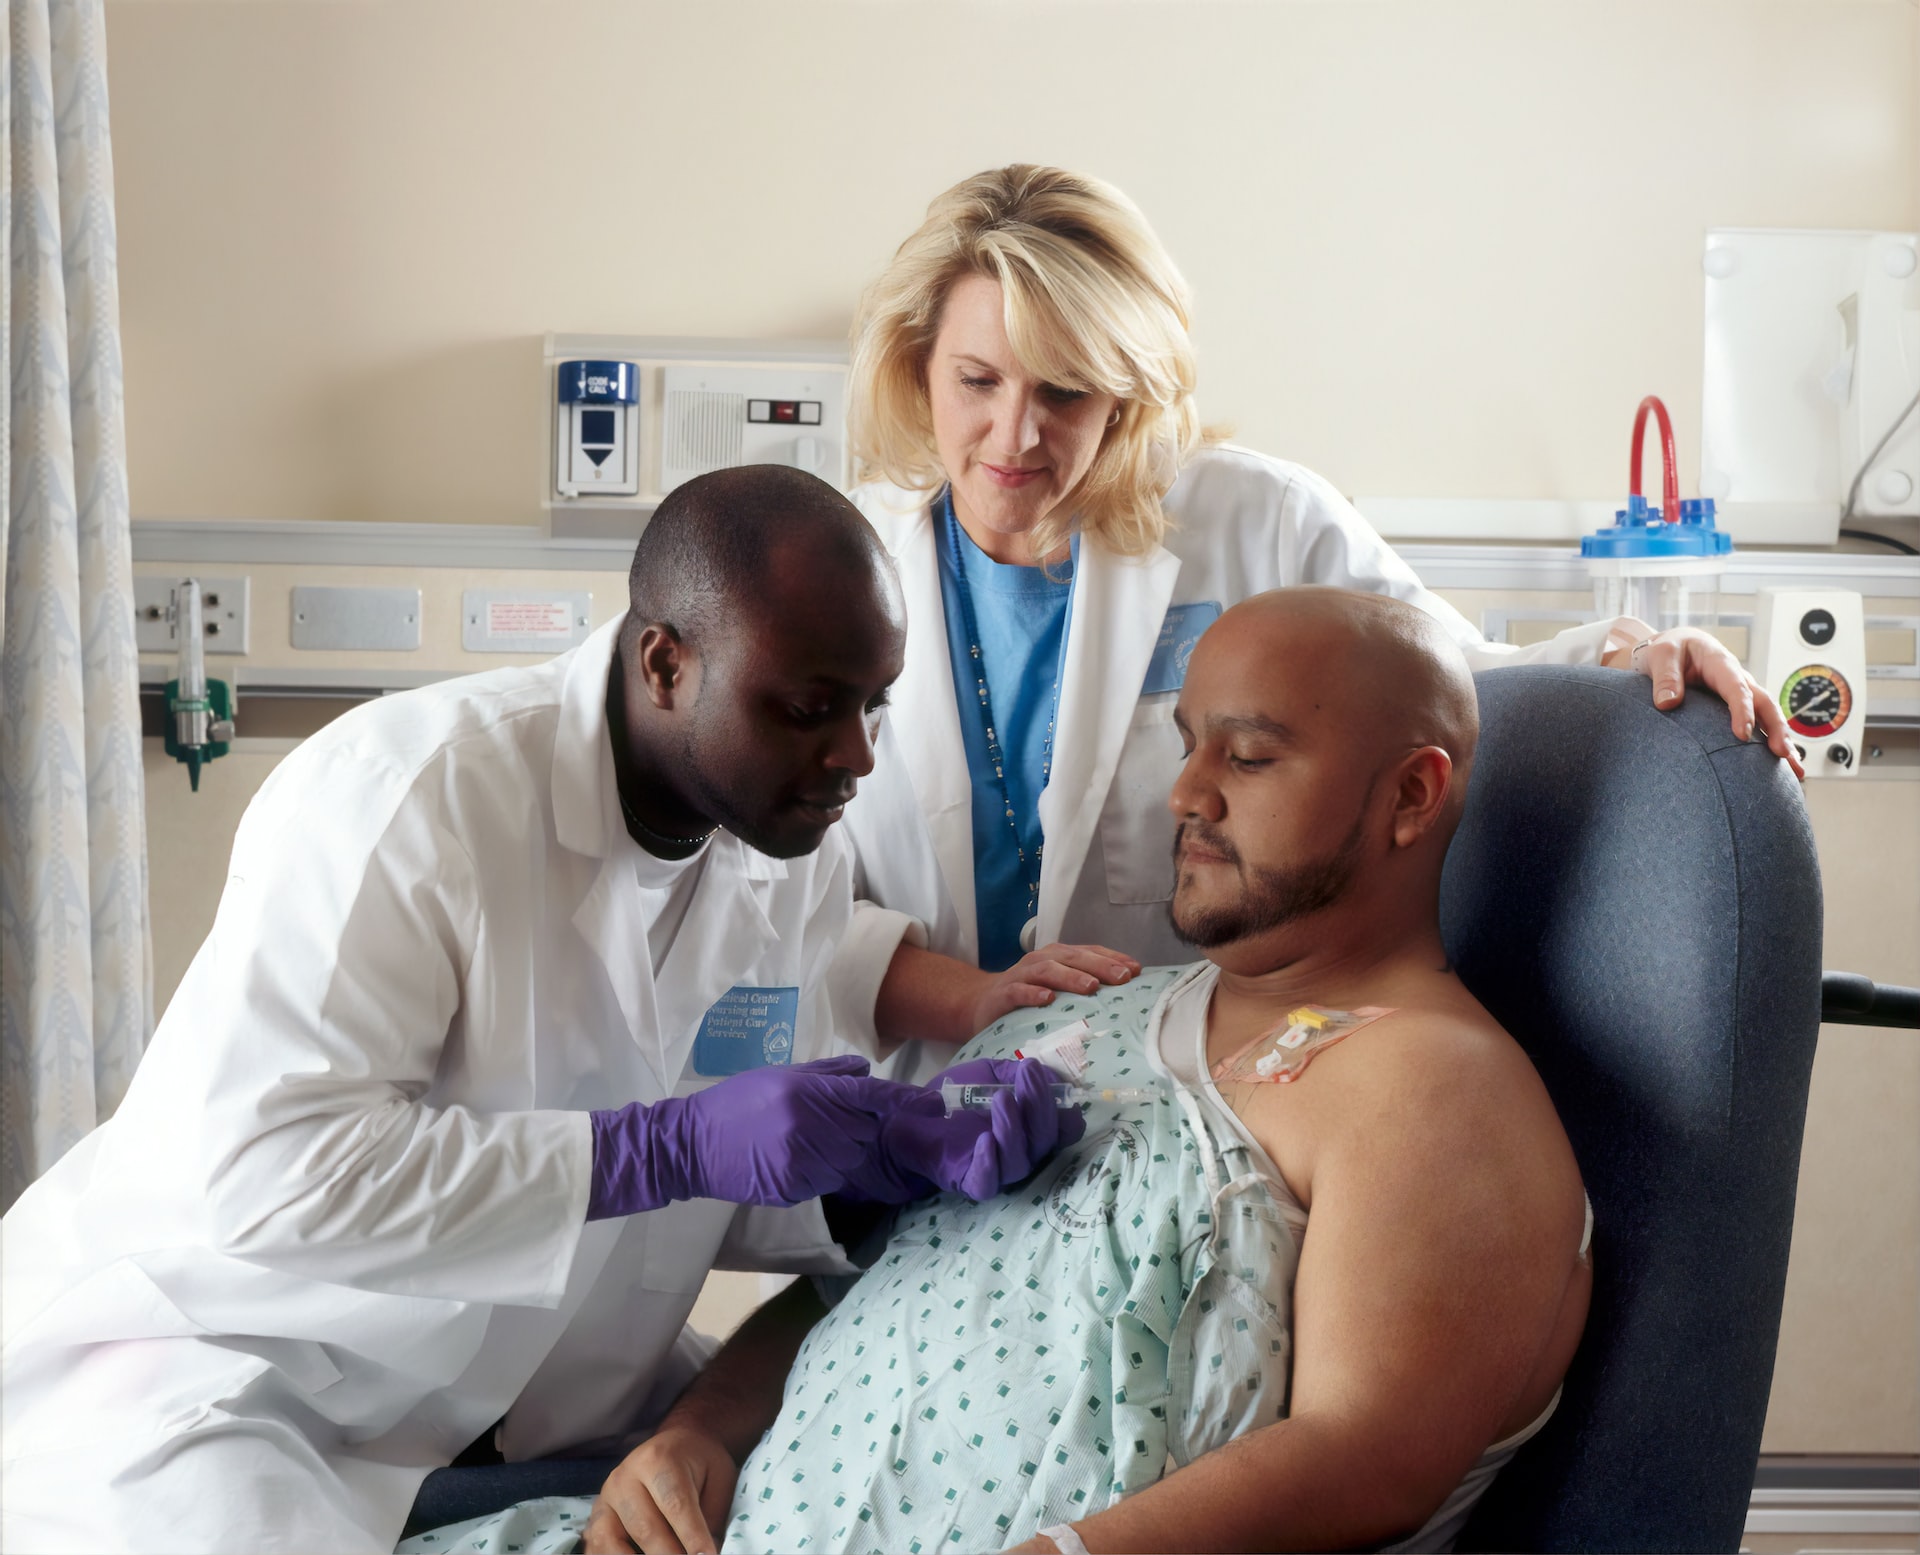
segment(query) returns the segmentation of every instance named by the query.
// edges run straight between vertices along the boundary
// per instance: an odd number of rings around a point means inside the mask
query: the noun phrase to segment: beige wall
[[[1617,494],[1631,407],[1649,390],[1673,402],[1692,480],[1701,350],[1700,232],[1709,225],[1920,226],[1920,14],[1910,0],[1676,0],[1576,5],[1517,0],[1043,2],[532,0],[108,0],[132,488],[138,515],[535,521],[546,434],[537,336],[545,332],[838,334],[858,290],[941,187],[977,168],[1013,159],[1052,160],[1112,178],[1141,202],[1188,273],[1198,299],[1205,410],[1256,446],[1316,465],[1351,493],[1589,498]]]

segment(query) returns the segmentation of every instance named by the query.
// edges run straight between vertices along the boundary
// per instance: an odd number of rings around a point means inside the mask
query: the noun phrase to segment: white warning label
[[[486,634],[490,637],[549,638],[559,642],[570,642],[573,633],[572,608],[568,600],[492,600],[486,604]]]
[[[566,650],[585,638],[593,601],[589,591],[468,589],[462,593],[461,647],[469,653],[551,654]]]

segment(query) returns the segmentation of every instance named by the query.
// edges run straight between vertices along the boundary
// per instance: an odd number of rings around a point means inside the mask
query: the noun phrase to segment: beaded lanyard
[[[960,529],[949,488],[942,496],[941,511],[963,616],[979,702],[985,726],[987,756],[997,780],[1005,814],[1029,889],[1027,921],[1037,917],[1041,863],[1044,852],[1044,835],[1030,862],[1024,849],[1006,775],[1004,755],[995,729],[977,622],[963,560]],[[1040,789],[1044,791],[1050,779],[1052,746],[1057,716],[1067,634],[1064,628],[1044,741]]]

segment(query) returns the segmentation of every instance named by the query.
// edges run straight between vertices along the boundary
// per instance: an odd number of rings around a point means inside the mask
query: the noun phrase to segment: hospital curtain
[[[4,306],[0,311],[8,376],[2,459],[7,506],[0,536],[5,591],[0,597],[0,1208],[113,1110],[125,1091],[150,1029],[152,1003],[142,774],[103,11],[102,0],[9,0],[0,134],[4,134]]]

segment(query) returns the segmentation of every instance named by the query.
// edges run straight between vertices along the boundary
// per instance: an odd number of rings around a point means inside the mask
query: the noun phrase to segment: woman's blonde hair
[[[1014,165],[970,177],[932,201],[924,224],[900,246],[889,268],[864,292],[853,325],[849,417],[859,479],[884,478],[909,489],[933,490],[946,480],[934,438],[925,371],[947,298],[955,281],[973,274],[996,280],[1004,291],[1007,336],[1023,371],[1061,387],[1113,394],[1120,412],[1083,480],[1038,524],[1030,537],[1034,555],[1049,555],[1077,527],[1121,554],[1142,554],[1159,543],[1168,525],[1159,501],[1202,437],[1193,397],[1195,375],[1186,284],[1138,209],[1118,190],[1096,179],[1043,166]]]

